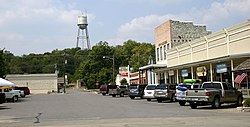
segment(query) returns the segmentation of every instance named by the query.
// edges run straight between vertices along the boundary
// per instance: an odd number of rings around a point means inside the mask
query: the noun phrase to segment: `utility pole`
[[[115,71],[114,73],[115,69],[114,71],[115,60],[114,55],[113,53],[113,83],[117,84],[115,82]]]
[[[114,53],[112,57],[112,58],[107,56],[103,56],[104,59],[107,59],[105,58],[112,60],[113,62],[113,67],[111,68],[113,68],[112,81],[114,84],[115,82],[115,62]]]
[[[67,61],[66,58],[66,54],[65,51],[63,55],[64,59],[63,67],[64,69],[63,74],[64,78],[63,76],[64,80],[63,92],[66,93],[66,80],[65,76],[67,76],[65,74]]]

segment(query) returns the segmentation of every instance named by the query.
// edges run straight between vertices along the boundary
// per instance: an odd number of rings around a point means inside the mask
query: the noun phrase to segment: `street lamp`
[[[115,63],[114,54],[113,57],[105,56],[102,57],[105,59],[111,59],[113,62],[113,73],[112,77],[113,79],[113,83],[115,83],[115,81],[114,74],[115,76],[114,67]]]
[[[63,79],[64,79],[63,92],[66,93],[66,73],[65,75],[67,61],[66,56],[67,55],[64,51],[63,58],[64,56],[63,70],[64,68],[63,75],[64,76]]]

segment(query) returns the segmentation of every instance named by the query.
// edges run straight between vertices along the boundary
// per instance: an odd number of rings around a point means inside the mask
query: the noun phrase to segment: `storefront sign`
[[[200,66],[202,67],[197,67],[197,68],[196,72],[197,76],[206,76],[207,72],[206,73],[207,70],[205,66]]]
[[[183,69],[182,71],[181,69],[182,75],[182,77],[188,77],[188,70],[187,69]]]
[[[220,64],[216,64],[216,73],[223,73],[227,72],[227,67],[226,63],[222,63]]]
[[[119,67],[119,74],[122,76],[128,76],[128,67]]]
[[[174,76],[174,72],[175,71],[171,70],[168,72],[169,76]]]

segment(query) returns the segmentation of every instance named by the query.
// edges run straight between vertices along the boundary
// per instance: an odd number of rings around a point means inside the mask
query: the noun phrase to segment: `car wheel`
[[[157,97],[157,102],[160,103],[162,102],[162,99],[158,98]]]
[[[17,102],[18,100],[18,96],[14,96],[12,99],[13,103]]]
[[[171,102],[175,102],[176,100],[175,95],[172,95],[170,101]]]
[[[107,93],[102,93],[103,96],[107,95],[105,94]]]
[[[129,98],[134,99],[136,98],[131,96],[131,97]]]
[[[120,94],[120,97],[124,97],[124,93],[122,91]]]
[[[197,104],[193,102],[190,102],[190,105],[191,109],[196,109],[197,108]]]
[[[114,94],[112,94],[112,97],[116,97],[116,95]]]
[[[179,101],[179,105],[181,106],[185,106],[185,103],[187,102],[183,101]]]
[[[242,106],[243,97],[239,96],[236,103],[236,106]]]
[[[152,100],[148,98],[147,101],[151,101]]]
[[[219,97],[215,97],[213,103],[212,102],[212,107],[216,109],[219,109],[221,105],[220,100],[220,98]]]

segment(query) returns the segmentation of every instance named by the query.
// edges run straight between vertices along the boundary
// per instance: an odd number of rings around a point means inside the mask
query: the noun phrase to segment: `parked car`
[[[100,89],[100,93],[104,96],[109,93],[109,90],[108,85],[101,85],[99,91]]]
[[[28,87],[16,87],[13,89],[17,90],[21,90],[24,91],[24,98],[26,95],[30,95],[30,91]]]
[[[155,89],[157,85],[158,84],[150,84],[146,86],[144,90],[144,94],[143,98],[147,99],[147,101],[152,101],[150,100],[155,98],[154,95]]]
[[[115,85],[111,85],[107,87],[109,87],[109,95],[112,95],[112,97],[117,97],[115,96],[120,95],[120,97],[124,97],[124,95],[127,95],[129,91],[129,89],[127,85],[119,85],[121,86]]]
[[[4,93],[5,95],[5,99],[8,101],[12,101],[13,103],[18,101],[18,100],[20,97],[20,91],[16,91],[11,89],[5,88],[7,89],[0,89],[0,93]]]
[[[13,90],[11,91],[19,92],[20,93],[20,97],[24,98],[25,96],[25,94],[23,90]]]
[[[4,103],[6,100],[5,94],[4,93],[0,93],[0,104]]]
[[[138,97],[143,98],[144,92],[144,90],[146,86],[146,84],[132,84],[131,86],[130,84],[129,90],[129,94],[128,94],[131,99],[135,99],[135,97]]]
[[[186,99],[185,101],[186,97],[186,94],[187,90],[191,89],[195,89],[199,88],[201,84],[199,83],[181,83],[177,86],[176,91],[176,98],[179,103],[180,106],[184,106],[186,103]]]
[[[186,98],[186,101],[190,103],[190,107],[193,109],[197,108],[198,105],[212,105],[213,108],[220,108],[221,104],[224,103],[234,103],[238,106],[240,106],[242,105],[243,97],[242,92],[239,91],[230,84],[225,82],[204,82],[201,87],[200,89],[194,89],[188,90]]]
[[[165,100],[170,100],[171,102],[176,101],[175,96],[176,90],[176,86],[178,85],[174,84],[161,84],[157,86],[156,86],[155,90],[155,94],[154,95],[158,102],[161,102]]]

